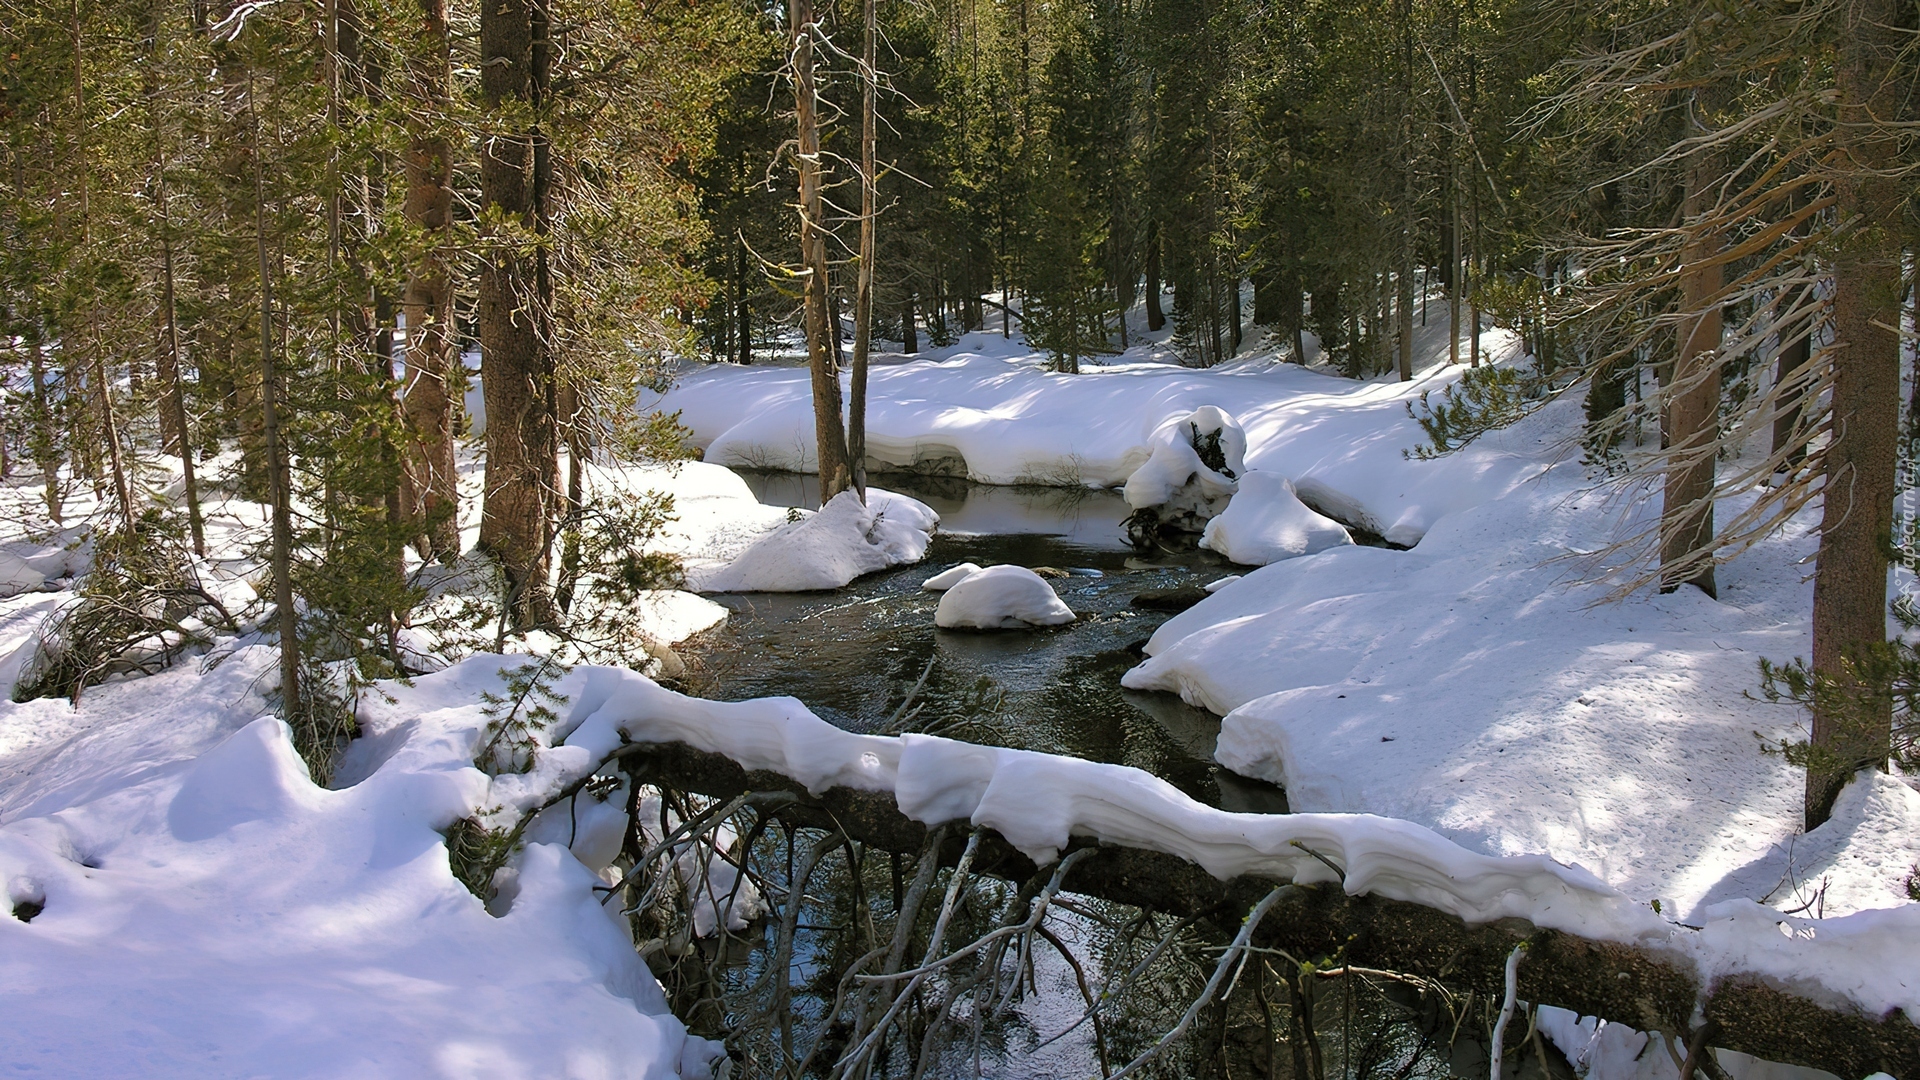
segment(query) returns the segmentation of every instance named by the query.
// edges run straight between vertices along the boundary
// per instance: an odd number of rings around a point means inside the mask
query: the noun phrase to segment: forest
[[[0,881],[1,1058],[64,1075],[875,1077],[1097,1075],[1646,1080],[1920,1076],[1920,6],[1903,0],[784,0],[0,0]]]

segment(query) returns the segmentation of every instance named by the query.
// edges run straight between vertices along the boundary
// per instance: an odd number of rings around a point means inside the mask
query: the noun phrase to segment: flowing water
[[[693,654],[701,668],[701,695],[729,699],[789,694],[840,727],[859,732],[884,731],[924,672],[926,677],[899,727],[974,741],[1129,765],[1153,772],[1200,801],[1240,812],[1286,812],[1282,790],[1228,773],[1211,762],[1219,719],[1170,695],[1123,690],[1119,677],[1141,659],[1137,649],[1170,614],[1130,607],[1140,594],[1200,585],[1237,570],[1209,551],[1142,559],[1127,547],[1120,524],[1129,509],[1117,493],[1082,489],[992,487],[939,478],[885,477],[877,484],[922,499],[941,514],[941,526],[923,563],[871,575],[833,592],[715,596],[733,611],[727,625]],[[922,591],[921,582],[941,570],[968,561],[1066,570],[1050,583],[1081,619],[1065,628],[984,633],[936,629],[932,623],[940,594]],[[817,507],[817,477],[794,474],[743,474],[763,503]]]

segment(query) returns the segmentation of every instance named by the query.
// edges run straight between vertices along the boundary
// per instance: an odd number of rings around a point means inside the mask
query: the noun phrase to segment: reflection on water
[[[989,536],[1019,534],[1054,535],[1073,546],[1107,550],[1124,550],[1127,545],[1120,523],[1131,511],[1118,491],[1104,489],[981,485],[957,478],[897,474],[871,477],[872,485],[920,499],[941,515],[940,532],[951,535]],[[817,509],[819,505],[819,478],[813,474],[740,471],[741,476],[763,504]]]
[[[1208,551],[1148,561],[1131,556],[1118,525],[1126,505],[1114,493],[995,488],[950,481],[894,477],[889,487],[928,502],[942,514],[942,527],[923,563],[873,575],[830,593],[716,595],[734,614],[699,658],[702,695],[730,699],[791,694],[825,719],[850,730],[868,732],[883,728],[932,659],[910,728],[964,739],[1132,765],[1161,776],[1199,800],[1238,811],[1285,812],[1284,796],[1277,788],[1229,775],[1211,762],[1219,719],[1170,695],[1122,690],[1119,676],[1137,661],[1136,649],[1169,615],[1131,610],[1127,603],[1141,592],[1205,583],[1233,569]],[[989,633],[937,630],[932,623],[939,596],[919,587],[932,574],[963,562],[1099,570],[1101,576],[1075,575],[1051,581],[1080,621],[1059,629]],[[818,482],[811,475],[747,474],[761,500],[778,505],[806,505]]]

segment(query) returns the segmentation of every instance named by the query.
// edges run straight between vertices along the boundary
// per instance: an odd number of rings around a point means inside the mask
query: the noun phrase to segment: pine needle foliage
[[[118,677],[155,673],[168,667],[184,653],[209,643],[213,629],[235,629],[233,616],[200,584],[178,529],[152,508],[137,521],[134,532],[115,531],[96,534],[92,567],[80,581],[76,597],[49,622],[26,672],[16,683],[12,699],[19,702],[59,695],[77,703],[84,688]]]
[[[1803,657],[1782,665],[1760,660],[1761,696],[1770,703],[1791,702],[1841,719],[1843,735],[1833,745],[1853,746],[1862,740],[1845,736],[1871,734],[1891,704],[1893,720],[1890,760],[1905,770],[1920,770],[1920,647],[1901,636],[1857,653],[1843,662],[1843,670],[1837,677],[1816,672]],[[1806,740],[1782,740],[1764,747],[1768,752],[1782,754],[1791,764],[1817,772],[1849,771],[1862,765]],[[1920,628],[1920,611],[1905,597],[1893,603],[1894,616],[1909,633]]]
[[[487,738],[474,757],[474,766],[491,775],[531,771],[538,748],[543,744],[539,737],[558,721],[557,708],[568,701],[568,696],[557,693],[554,685],[570,671],[570,667],[549,657],[536,659],[501,671],[503,692],[484,691],[481,695]]]
[[[1407,457],[1426,461],[1454,452],[1490,431],[1511,426],[1539,406],[1538,379],[1520,369],[1501,366],[1489,366],[1467,370],[1458,382],[1444,389],[1437,401],[1425,390],[1417,403],[1407,403],[1408,414],[1421,426],[1429,441],[1402,454]]]

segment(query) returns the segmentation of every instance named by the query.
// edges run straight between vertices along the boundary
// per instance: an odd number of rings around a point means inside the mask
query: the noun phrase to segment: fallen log
[[[1706,987],[1689,961],[1670,952],[1587,938],[1511,918],[1478,926],[1420,904],[1369,896],[1349,896],[1333,885],[1295,888],[1260,927],[1260,944],[1301,955],[1328,956],[1344,948],[1351,963],[1396,970],[1495,995],[1503,990],[1505,958],[1519,941],[1529,944],[1518,982],[1519,998],[1686,1039],[1698,1006],[1719,1048],[1858,1078],[1875,1072],[1920,1079],[1920,1030],[1897,1009],[1883,1018],[1809,999],[1757,977],[1727,976]],[[723,799],[751,791],[791,793],[795,799],[772,813],[788,825],[835,830],[879,850],[914,854],[922,849],[931,827],[904,815],[890,794],[835,786],[812,796],[800,782],[776,772],[746,769],[724,755],[671,741],[621,755],[622,766],[635,781]],[[1064,886],[1072,892],[1150,910],[1205,916],[1219,929],[1233,926],[1276,882],[1251,875],[1223,881],[1178,856],[1074,837],[1067,850],[1095,849],[1074,866]],[[996,832],[985,830],[973,862],[973,871],[1022,882],[1040,869]],[[947,866],[957,861],[965,841],[957,829],[940,854]]]

